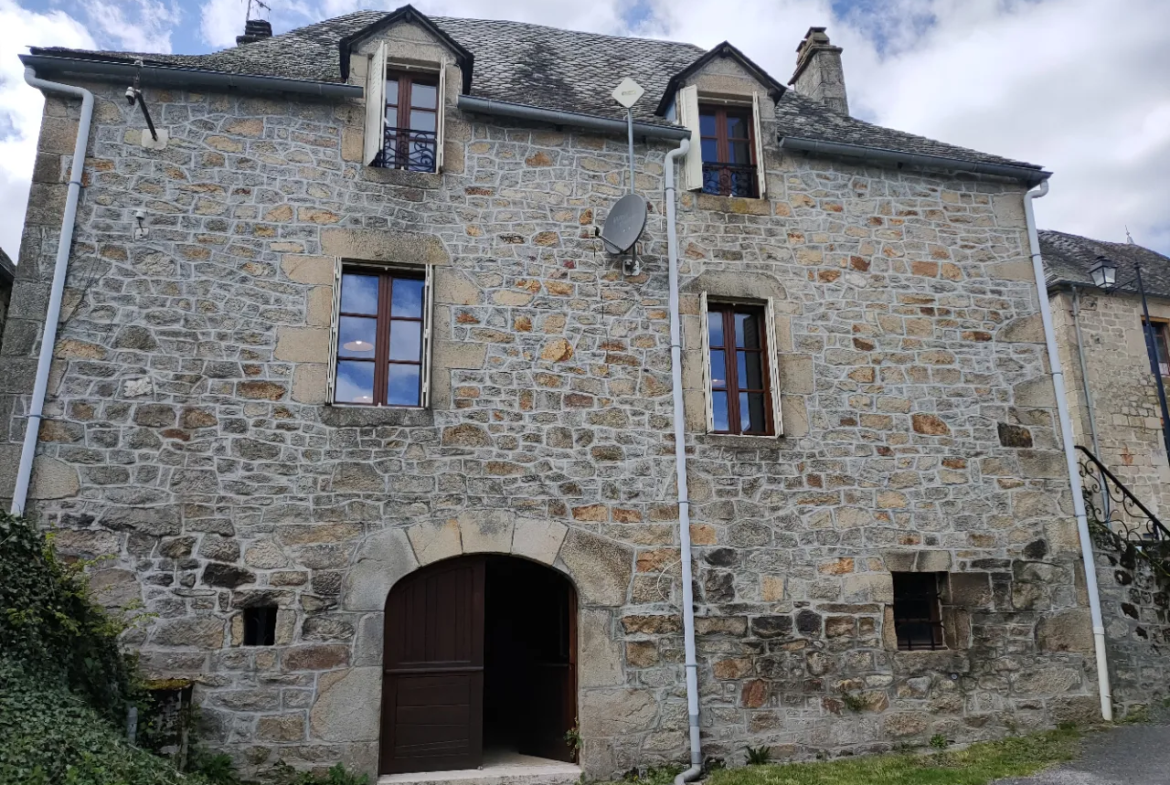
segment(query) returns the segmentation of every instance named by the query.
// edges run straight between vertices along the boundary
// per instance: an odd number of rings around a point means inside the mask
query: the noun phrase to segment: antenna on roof
[[[253,5],[270,12],[271,8],[265,0],[248,0],[244,34],[235,38],[238,46],[273,37],[271,23],[265,19],[252,19]]]
[[[249,0],[246,16],[246,22],[252,20],[252,7],[255,5],[271,13],[271,7],[262,0]]]

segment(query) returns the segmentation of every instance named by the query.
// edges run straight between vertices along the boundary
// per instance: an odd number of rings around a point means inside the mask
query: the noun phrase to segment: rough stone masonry
[[[626,139],[466,116],[454,108],[458,79],[448,79],[446,169],[442,175],[373,171],[360,164],[362,104],[147,89],[147,97],[171,139],[165,150],[146,150],[117,85],[93,84],[98,101],[30,508],[67,554],[106,557],[92,581],[111,606],[140,601],[153,618],[127,637],[152,675],[191,676],[215,746],[233,754],[249,774],[280,759],[302,768],[342,760],[372,772],[376,766],[383,607],[392,583],[420,566],[466,552],[511,553],[548,564],[572,578],[580,596],[579,717],[584,771],[604,777],[644,763],[685,760],[687,746],[674,494],[662,170],[666,144],[638,144],[637,188],[653,200],[640,277],[625,277],[593,235],[623,187]],[[870,167],[782,153],[766,121],[768,199],[746,200],[683,193],[680,207],[688,432],[704,744],[708,755],[738,762],[745,744],[772,746],[778,757],[879,751],[941,735],[962,742],[1094,715],[1097,703],[1087,613],[1025,236],[1021,184],[975,176]],[[335,256],[436,265],[435,395],[429,411],[369,411],[324,403]],[[698,292],[775,298],[785,433],[771,440],[703,434]],[[46,300],[78,106],[48,98],[14,297],[3,339],[4,488],[11,488]],[[946,572],[946,651],[899,652],[893,638],[891,571]],[[276,647],[241,647],[241,609],[258,602],[279,604]],[[149,238],[133,241],[135,209],[148,211]]]

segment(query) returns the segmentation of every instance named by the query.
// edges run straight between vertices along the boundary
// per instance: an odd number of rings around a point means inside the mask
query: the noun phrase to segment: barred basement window
[[[244,646],[271,646],[275,644],[275,630],[277,614],[277,608],[273,606],[257,606],[244,609]]]
[[[899,650],[910,651],[944,649],[943,629],[940,592],[941,581],[945,578],[946,573],[920,573],[894,572],[892,576],[894,593],[893,615]]]

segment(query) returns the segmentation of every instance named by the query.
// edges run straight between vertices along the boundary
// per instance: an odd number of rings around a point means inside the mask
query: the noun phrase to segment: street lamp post
[[[1143,312],[1143,330],[1148,358],[1155,381],[1160,406],[1163,435],[1168,460],[1170,460],[1170,415],[1156,347],[1156,339],[1150,317],[1141,271],[1141,263],[1135,263],[1135,280],[1120,284],[1116,283],[1117,266],[1103,256],[1098,256],[1096,265],[1089,272],[1095,285],[1111,293],[1130,283],[1136,282],[1141,299]]]

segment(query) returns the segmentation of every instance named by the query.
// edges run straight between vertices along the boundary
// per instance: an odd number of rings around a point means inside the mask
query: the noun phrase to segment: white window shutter
[[[764,138],[762,131],[760,98],[758,93],[753,92],[753,106],[754,140],[759,198],[766,198]]]
[[[435,265],[426,265],[424,285],[423,336],[422,357],[420,405],[424,408],[430,408],[430,400],[432,372],[432,353],[434,325],[434,307],[433,303],[434,279],[433,271]]]
[[[340,258],[336,258],[333,283],[333,303],[330,334],[330,355],[327,373],[327,392],[326,399],[327,403],[334,403],[336,396],[336,370],[338,347],[341,289],[342,264]]]
[[[677,100],[680,124],[691,130],[691,146],[684,160],[682,182],[684,190],[700,190],[703,184],[701,136],[700,118],[697,87],[692,85],[680,89]]]
[[[384,133],[386,64],[387,50],[384,40],[378,46],[369,63],[365,93],[366,109],[363,159],[366,165],[370,165],[384,146]]]
[[[436,141],[435,172],[441,172],[443,168],[444,158],[445,130],[445,114],[446,108],[445,104],[446,88],[446,65],[441,63],[439,68],[438,85],[436,129]]]
[[[770,394],[773,413],[774,434],[779,436],[783,434],[783,427],[780,390],[779,357],[777,345],[773,299],[769,297],[766,304],[766,325],[767,357],[769,368]]]
[[[703,397],[705,409],[705,416],[707,432],[714,431],[711,383],[711,375],[708,308],[707,292],[703,290],[700,294],[700,320],[702,364],[702,382],[704,386]]]

